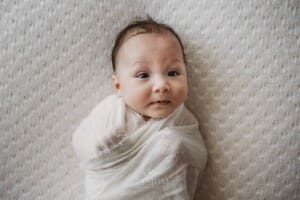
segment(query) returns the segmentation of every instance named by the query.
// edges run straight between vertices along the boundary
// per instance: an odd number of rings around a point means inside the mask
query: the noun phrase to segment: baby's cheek
[[[132,102],[134,102],[139,105],[144,103],[148,101],[149,96],[149,92],[146,90],[142,88],[133,88],[129,91],[131,95],[130,96]]]
[[[180,97],[178,100],[182,101],[182,102],[186,100],[188,93],[188,89],[187,85],[183,84],[179,84],[181,85],[178,85],[177,92],[177,96]]]
[[[149,87],[143,86],[139,86],[139,88],[138,86],[134,92],[135,93],[134,95],[138,98],[142,99],[146,99],[149,98],[150,94],[151,96],[151,91],[152,91]]]

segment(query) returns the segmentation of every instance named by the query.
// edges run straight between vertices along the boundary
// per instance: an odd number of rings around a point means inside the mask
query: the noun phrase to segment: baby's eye
[[[170,71],[169,73],[168,71],[168,76],[178,76],[180,74],[176,71]]]
[[[149,77],[149,74],[148,74],[144,72],[140,73],[137,75],[137,78],[144,79]]]

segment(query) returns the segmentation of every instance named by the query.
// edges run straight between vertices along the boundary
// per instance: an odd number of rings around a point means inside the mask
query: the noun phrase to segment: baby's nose
[[[158,91],[159,93],[162,92],[164,93],[169,91],[170,89],[170,87],[166,79],[164,78],[156,78],[158,79],[154,80],[153,89],[153,91],[157,93]]]

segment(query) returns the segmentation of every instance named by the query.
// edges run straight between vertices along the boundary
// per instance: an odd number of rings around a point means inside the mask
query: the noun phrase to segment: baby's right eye
[[[140,72],[137,76],[137,78],[144,79],[149,77],[149,75],[147,73],[143,72],[141,74]]]

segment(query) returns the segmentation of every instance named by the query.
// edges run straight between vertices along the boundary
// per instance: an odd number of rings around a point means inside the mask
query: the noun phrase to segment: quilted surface
[[[102,99],[113,92],[111,78],[112,72],[109,58],[115,34],[135,16],[145,16],[148,12],[154,19],[172,25],[182,38],[188,56],[189,70],[190,97],[187,103],[200,121],[200,127],[209,153],[207,168],[198,188],[196,199],[218,200],[263,199],[300,199],[299,137],[300,119],[299,115],[300,101],[300,2],[295,0],[214,1],[207,0],[171,1],[118,1],[26,0],[1,0],[0,5],[0,96],[1,100],[0,135],[0,198],[5,200],[18,199],[30,200],[35,199],[83,199],[83,176],[70,143],[73,130],[85,115]]]

